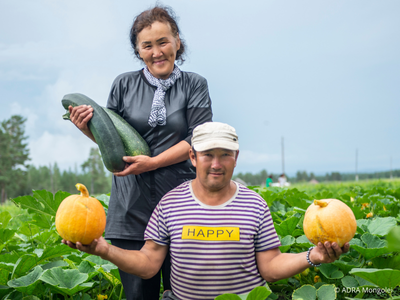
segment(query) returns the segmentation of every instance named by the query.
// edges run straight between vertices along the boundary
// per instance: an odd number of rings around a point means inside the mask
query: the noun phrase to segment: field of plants
[[[249,295],[241,296],[229,294],[218,296],[216,300],[241,299],[255,300],[296,299],[310,300],[317,299],[400,299],[400,180],[374,181],[291,186],[289,189],[250,187],[266,200],[270,208],[276,229],[281,239],[281,252],[305,252],[311,245],[305,236],[302,225],[305,211],[314,199],[336,198],[342,200],[352,209],[357,220],[357,233],[350,243],[352,249],[333,264],[324,264],[318,268],[310,268],[296,276],[255,289]],[[45,190],[38,190],[29,195],[16,198],[0,208],[0,299],[25,300],[52,299],[96,300],[111,299],[124,299],[124,294],[116,266],[97,257],[82,253],[64,245],[55,229],[54,218],[58,207],[62,200],[70,194],[62,191],[53,194]],[[99,194],[99,199],[107,211],[109,196]]]

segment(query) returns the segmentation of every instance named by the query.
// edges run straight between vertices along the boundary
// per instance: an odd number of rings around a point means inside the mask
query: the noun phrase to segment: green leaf
[[[324,284],[326,285],[322,285],[317,291],[317,295],[318,299],[328,300],[332,300],[336,299],[336,294],[335,285],[333,284]]]
[[[87,257],[83,260],[86,260],[92,263],[92,265],[96,265],[100,266],[110,264],[110,262],[106,260],[104,260],[98,256],[92,255],[91,255]]]
[[[10,287],[5,285],[0,285],[0,299],[4,299],[2,298],[14,290]]]
[[[361,233],[368,232],[368,226],[371,222],[371,220],[367,219],[357,219],[356,221],[358,229],[361,229]]]
[[[284,236],[291,235],[295,229],[297,224],[299,220],[297,217],[292,217],[287,219],[280,224],[276,224],[275,226],[276,232],[279,234],[277,235]]]
[[[362,211],[360,206],[353,206],[355,207],[351,207],[351,211],[352,210],[354,215],[355,215],[356,220],[361,219],[365,216],[365,214],[363,210]]]
[[[304,233],[303,229],[296,229],[290,234],[294,237],[298,237],[302,235],[304,235]]]
[[[247,297],[246,300],[265,300],[272,292],[270,289],[264,286],[259,286],[261,287],[257,287],[252,290]]]
[[[346,276],[342,278],[341,281],[344,287],[349,288],[354,288],[359,286],[359,282],[352,276]]]
[[[388,234],[386,238],[386,239],[388,242],[388,244],[389,250],[393,251],[400,252],[400,226],[395,226],[397,227],[392,228]]]
[[[18,260],[15,264],[12,276],[12,278],[16,276],[18,277],[23,275],[33,268],[35,266],[38,264],[38,259],[37,255],[33,254],[23,254]]]
[[[13,199],[14,202],[19,206],[24,209],[27,209],[34,213],[42,213],[44,209],[44,205],[43,205],[33,197],[28,195],[26,196],[21,196]]]
[[[368,281],[377,285],[381,288],[394,288],[400,284],[400,270],[388,269],[374,269],[354,268],[350,273],[358,276]]]
[[[78,270],[82,273],[89,273],[94,272],[97,270],[87,261],[82,261],[80,265],[78,266]]]
[[[41,228],[48,229],[50,229],[54,222],[54,220],[53,222],[54,217],[44,214],[34,214],[32,217],[32,223]]]
[[[365,233],[361,238],[364,244],[364,246],[357,245],[355,244],[351,244],[351,248],[352,248],[363,255],[366,260],[369,260],[375,257],[377,257],[390,252],[388,248],[387,247],[387,242],[383,240],[380,239],[380,238],[369,233]]]
[[[20,292],[16,290],[13,290],[12,292],[2,298],[2,300],[22,300],[22,299],[24,295]]]
[[[70,269],[78,269],[78,268],[75,264],[75,262],[69,259],[66,258],[62,261],[64,261],[69,265]]]
[[[59,267],[58,268],[54,268],[46,270],[39,279],[50,285],[57,290],[61,292],[70,296],[80,291],[84,290],[94,284],[94,282],[83,284],[88,278],[88,274],[80,273],[77,269],[69,270],[64,270]]]
[[[4,269],[0,269],[0,285],[5,285],[7,284],[10,272],[9,270]]]
[[[225,294],[217,296],[214,300],[241,300],[241,299],[238,295],[234,294]]]
[[[59,206],[63,199],[69,195],[69,193],[60,191],[59,190],[53,198],[53,194],[48,191],[44,190],[37,190],[33,192],[33,196],[23,196],[12,199],[16,204],[25,209],[27,209],[32,213],[36,213],[40,215],[43,214],[54,217]]]
[[[47,261],[53,258],[56,258],[61,256],[70,254],[77,251],[77,250],[71,248],[63,244],[59,244],[59,245],[52,246],[50,245],[44,249],[43,253],[40,257],[40,263],[42,263],[45,261]]]
[[[297,238],[296,239],[296,244],[297,244],[302,247],[308,248],[312,246],[314,246],[308,239],[305,235],[303,235]]]
[[[378,257],[373,259],[372,261],[375,268],[380,269],[390,268],[393,269],[399,269],[400,271],[400,255],[395,255],[397,256],[385,257]]]
[[[355,278],[358,282],[360,287],[376,287],[378,286],[373,283],[369,282],[369,281],[362,278],[358,276],[355,276]]]
[[[26,236],[29,237],[28,240],[34,236],[34,235],[38,234],[41,230],[39,227],[31,223],[27,222],[26,223],[22,225],[22,226],[18,228],[17,232]]]
[[[21,256],[14,252],[15,253],[7,253],[0,255],[0,263],[10,263],[15,264],[18,259]]]
[[[287,192],[283,195],[283,200],[284,200],[288,203],[290,207],[297,207],[303,209],[307,209],[311,203],[312,202],[308,199],[311,198],[306,194],[303,192],[301,192],[294,188],[295,189],[290,189],[285,191]]]
[[[17,230],[12,230],[4,228],[1,228],[0,231],[0,244],[5,244],[10,240],[12,239],[16,231]]]
[[[374,234],[380,236],[386,236],[388,233],[397,223],[396,219],[394,217],[390,217],[382,218],[378,217],[373,220],[372,220],[368,226],[368,229],[371,234]]]
[[[350,240],[349,244],[351,245],[349,246],[356,245],[357,245],[361,247],[365,247],[365,245],[361,240],[357,238],[352,238],[354,239]]]
[[[335,265],[331,264],[322,264],[319,268],[321,272],[326,278],[331,279],[339,279],[343,277],[344,275]]]
[[[27,296],[21,299],[24,300],[41,300],[41,299],[35,296],[31,295]]]
[[[293,292],[292,297],[293,300],[315,300],[317,296],[317,291],[313,286],[309,285],[303,285],[303,286]]]
[[[51,216],[55,217],[58,207],[61,202],[59,203],[55,202],[52,193],[46,190],[37,190],[33,191],[33,196],[42,204],[44,208],[42,212]]]
[[[103,194],[101,195],[96,197],[96,199],[100,201],[100,202],[106,210],[107,209],[108,209],[110,198],[110,196]]]
[[[34,236],[33,239],[37,242],[42,244],[47,245],[53,246],[57,239],[58,241],[59,237],[58,233],[52,230],[50,231],[43,231]]]
[[[92,279],[94,277],[98,275],[100,271],[95,269],[88,261],[82,261],[78,267],[78,270],[82,273],[84,273],[88,274],[88,281]],[[116,279],[114,279],[112,274],[104,272],[103,274],[106,278],[108,280],[109,278],[107,277],[111,277],[112,278],[112,283],[109,279],[110,284],[115,282],[115,286],[119,284],[121,284],[121,280],[119,278],[118,283]],[[117,272],[119,273],[118,269],[115,265],[115,268],[117,268]],[[98,268],[101,269],[103,268]]]
[[[11,214],[7,211],[4,211],[0,213],[0,229],[2,229],[6,228],[9,222],[12,218]]]
[[[344,272],[344,274],[348,274],[350,270],[356,267],[360,267],[363,263],[363,261],[353,260],[349,262],[348,262],[341,260],[337,260],[331,264],[337,266],[340,270]]]
[[[56,261],[55,261],[42,265],[41,266],[43,270],[45,270],[57,267],[64,267],[68,266],[68,263],[62,260],[58,260]]]
[[[290,248],[295,242],[296,241],[295,238],[290,235],[288,235],[281,239],[281,246],[279,248],[282,253],[283,253],[287,252]]]
[[[56,211],[61,203],[64,199],[71,195],[70,193],[63,191],[57,191],[54,197],[54,202],[52,204],[53,209]]]
[[[36,266],[33,270],[32,272],[25,276],[20,277],[16,279],[11,280],[6,284],[9,286],[19,291],[19,292],[31,295],[39,281],[39,279],[43,272],[42,268],[40,266]]]

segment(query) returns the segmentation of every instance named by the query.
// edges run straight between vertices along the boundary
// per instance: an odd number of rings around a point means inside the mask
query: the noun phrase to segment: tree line
[[[309,181],[315,180],[318,182],[341,181],[355,181],[356,173],[345,173],[335,172],[327,173],[324,175],[316,175],[312,172],[308,173],[305,171],[298,171],[295,176],[288,176],[285,174],[289,182],[294,183],[311,182]],[[275,181],[276,183],[280,174],[268,173],[265,169],[257,173],[238,173],[233,176],[234,180],[239,178],[249,185],[265,185],[266,180],[268,176],[272,175],[274,183]],[[400,177],[400,170],[394,170],[392,171],[388,171],[368,173],[357,173],[359,180],[372,179],[379,179]]]
[[[87,187],[92,195],[96,194],[109,193],[111,190],[111,180],[112,174],[105,170],[98,147],[90,150],[89,158],[78,168],[61,171],[56,163],[45,166],[36,167],[29,164],[29,149],[26,141],[28,137],[25,134],[25,125],[26,119],[19,115],[13,115],[7,120],[1,122],[0,127],[0,200],[2,204],[8,199],[31,194],[33,190],[38,190],[45,189],[54,193],[59,190],[67,191],[74,194],[78,193],[75,187],[75,183],[82,183]]]
[[[28,163],[30,159],[28,145],[26,141],[28,137],[25,134],[25,125],[26,119],[19,115],[13,115],[7,120],[1,122],[0,127],[0,200],[2,204],[8,199],[31,194],[32,190],[38,190],[45,189],[54,193],[59,190],[67,191],[73,194],[77,193],[75,186],[76,183],[82,183],[87,187],[91,195],[107,193],[111,192],[111,186],[112,174],[105,170],[100,153],[98,148],[92,148],[88,158],[83,164],[73,170],[72,169],[61,171],[56,163],[37,167]],[[319,182],[330,181],[349,181],[355,179],[355,173],[345,173],[333,172],[322,175],[316,175],[312,172],[298,171],[295,176],[287,177],[288,181],[294,183],[315,180]],[[239,173],[232,176],[235,179],[239,178],[249,185],[265,185],[266,178],[272,174],[274,182],[276,182],[280,174],[268,173],[265,169],[256,174],[248,173]],[[396,177],[400,177],[400,170],[383,172],[365,173],[358,174],[359,180]]]

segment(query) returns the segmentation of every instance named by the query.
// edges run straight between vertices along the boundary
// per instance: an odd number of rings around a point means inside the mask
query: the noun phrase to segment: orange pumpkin
[[[357,225],[355,217],[351,209],[346,204],[339,200],[335,199],[323,199],[321,200],[314,200],[314,203],[309,206],[305,214],[303,225],[304,232],[307,238],[316,246],[319,242],[323,243],[326,241],[333,242],[337,242],[340,247],[353,238],[357,229]]]
[[[90,244],[95,239],[100,237],[104,231],[106,223],[106,215],[103,207],[99,201],[96,198],[90,197],[87,188],[82,184],[77,183],[76,188],[82,193],[79,195],[72,195],[64,199],[61,203],[57,211],[55,221],[56,228],[61,237],[64,239],[75,243],[79,241],[83,244]]]

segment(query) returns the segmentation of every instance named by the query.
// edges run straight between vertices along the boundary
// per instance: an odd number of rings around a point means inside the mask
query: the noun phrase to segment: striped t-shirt
[[[154,210],[145,232],[145,240],[152,240],[158,244],[170,246],[171,262],[171,285],[173,293],[181,300],[192,299],[210,300],[222,294],[227,293],[241,294],[250,292],[254,288],[265,284],[264,280],[259,273],[256,265],[255,252],[264,251],[280,246],[280,242],[275,230],[267,203],[258,194],[239,184],[235,194],[231,199],[219,206],[209,206],[199,201],[193,194],[191,181],[187,181],[165,195]]]

